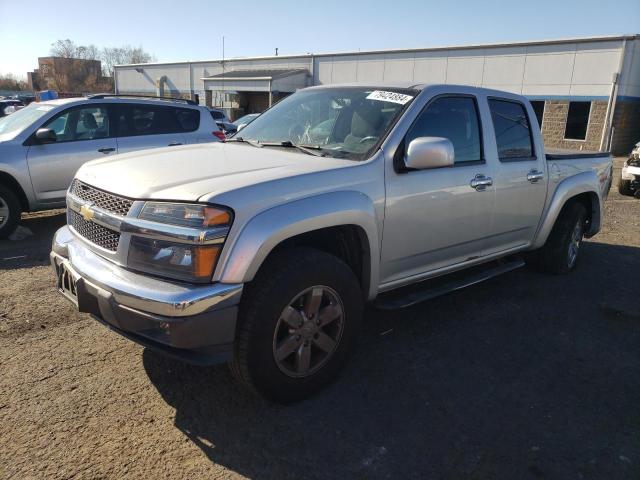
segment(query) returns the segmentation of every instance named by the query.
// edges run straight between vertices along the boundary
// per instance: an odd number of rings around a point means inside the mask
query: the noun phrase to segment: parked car
[[[167,99],[138,98],[112,95],[96,95],[89,97],[63,99],[34,103],[0,120],[0,239],[10,235],[19,222],[21,212],[61,207],[65,205],[65,194],[78,168],[87,161],[120,153],[158,147],[224,140],[224,136],[205,109],[190,102]]]
[[[8,99],[0,99],[0,118],[1,118],[13,113],[23,107],[25,106],[21,101],[14,99]]]
[[[236,126],[230,121],[226,115],[223,110],[215,108],[207,107],[212,117],[220,129],[220,130],[224,132],[225,136],[230,136],[236,133]]]
[[[238,119],[234,122],[235,128],[236,126],[236,131],[238,131],[245,127],[259,116],[262,114],[258,113],[252,113],[243,116]]]
[[[619,193],[623,195],[633,195],[640,199],[640,142],[637,142],[628,159],[625,162],[623,166],[618,184]]]
[[[30,94],[26,93],[28,94],[18,94],[13,97],[13,98],[18,100],[22,102],[25,106],[29,104],[34,101],[35,101],[35,94]]]
[[[523,266],[525,259],[545,272],[564,274],[575,268],[583,236],[591,237],[599,231],[612,170],[612,156],[600,153],[546,154],[533,110],[527,98],[507,92],[452,85],[384,87],[334,85],[303,89],[278,103],[225,143],[187,146],[86,163],[79,171],[67,195],[68,223],[54,237],[51,258],[61,292],[79,308],[128,338],[179,359],[204,364],[230,360],[235,376],[252,390],[276,401],[287,402],[304,398],[330,382],[345,364],[360,325],[364,301],[375,302],[381,308],[399,308]],[[308,143],[309,132],[329,119],[333,127],[321,143]]]

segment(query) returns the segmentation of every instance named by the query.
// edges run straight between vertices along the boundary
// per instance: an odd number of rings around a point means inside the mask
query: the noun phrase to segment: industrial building
[[[547,147],[593,150],[611,149],[617,154],[627,154],[635,142],[640,141],[640,35],[613,36],[499,44],[375,51],[313,54],[130,65],[117,66],[115,70],[115,87],[117,93],[162,95],[196,99],[202,104],[225,108],[233,119],[247,113],[260,112],[287,95],[305,86],[353,82],[377,84],[399,82],[464,84],[504,90],[524,95],[532,101]]]

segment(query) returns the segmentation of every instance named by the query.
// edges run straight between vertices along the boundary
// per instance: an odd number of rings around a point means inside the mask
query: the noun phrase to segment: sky
[[[536,40],[573,37],[640,33],[640,0],[498,0],[494,1],[420,0],[367,1],[353,0],[318,0],[313,2],[277,0],[248,0],[233,2],[202,0],[107,0],[98,3],[73,0],[58,2],[35,0],[28,2],[29,14],[14,0],[0,0],[0,74],[12,73],[25,78],[27,71],[37,67],[37,56],[47,56],[53,41],[68,38],[79,44],[94,44],[99,47],[128,45],[141,46],[161,62],[222,58],[222,36],[225,36],[225,58],[273,55],[277,46],[280,55],[293,54],[422,47]]]

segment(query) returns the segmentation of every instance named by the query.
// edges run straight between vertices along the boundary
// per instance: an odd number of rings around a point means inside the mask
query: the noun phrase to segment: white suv
[[[145,149],[224,140],[224,136],[206,108],[186,100],[101,94],[88,97],[64,99],[35,103],[0,120],[0,238],[8,237],[18,224],[21,212],[61,207],[65,206],[65,194],[78,168],[87,161],[115,154]]]

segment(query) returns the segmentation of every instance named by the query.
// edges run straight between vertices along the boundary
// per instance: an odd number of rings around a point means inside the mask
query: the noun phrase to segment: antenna
[[[225,67],[225,36],[222,36],[222,89],[222,94],[221,104],[223,110],[224,108],[224,95]]]

